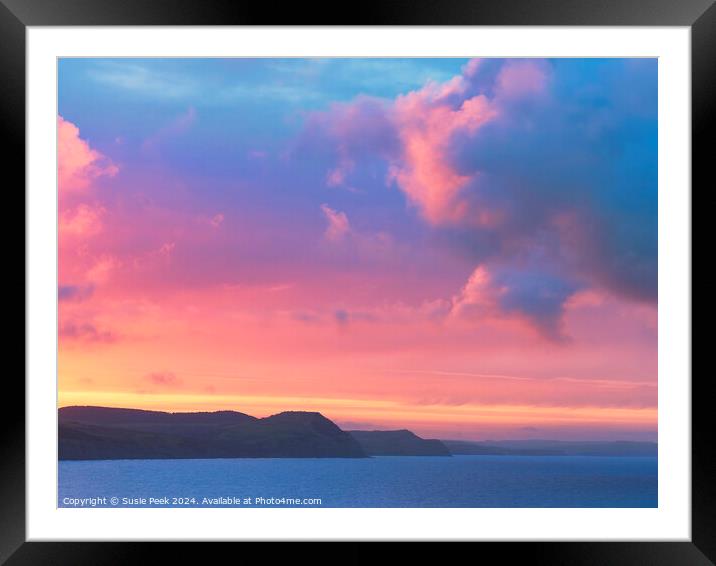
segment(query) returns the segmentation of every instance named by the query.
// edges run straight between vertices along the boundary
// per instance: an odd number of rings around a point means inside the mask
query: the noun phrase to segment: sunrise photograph
[[[58,58],[57,119],[58,358],[57,363],[58,507],[285,508],[657,508],[658,308],[658,58],[460,58]]]

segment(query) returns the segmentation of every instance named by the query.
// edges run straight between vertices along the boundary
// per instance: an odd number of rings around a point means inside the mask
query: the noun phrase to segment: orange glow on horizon
[[[284,411],[304,411],[319,412],[334,421],[362,422],[376,424],[390,428],[410,428],[417,432],[444,429],[478,431],[482,428],[489,430],[502,427],[527,426],[545,426],[550,428],[564,426],[579,426],[598,427],[602,425],[646,428],[655,427],[657,420],[656,408],[542,407],[523,405],[468,405],[456,406],[434,405],[412,405],[395,401],[369,399],[284,397],[276,396],[223,396],[192,394],[169,394],[147,395],[117,391],[111,392],[62,391],[59,406],[90,405],[174,412],[190,412],[232,410],[263,418]]]

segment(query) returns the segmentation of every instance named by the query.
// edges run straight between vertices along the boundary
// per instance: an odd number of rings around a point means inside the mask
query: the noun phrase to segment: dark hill
[[[58,409],[58,415],[60,422],[69,421],[100,425],[166,424],[235,424],[259,420],[257,418],[246,414],[234,411],[200,412],[176,413],[133,409],[90,406],[71,406]]]
[[[210,413],[174,413],[98,407],[67,407],[59,410],[59,456],[60,460],[111,459],[221,458],[295,457],[366,457],[365,453],[356,440],[319,413],[305,412],[288,412],[261,419],[233,411],[225,411]]]
[[[348,431],[360,444],[363,449],[368,455],[376,456],[451,456],[450,452],[440,440],[430,440],[421,438],[408,430],[397,430],[393,431]]]

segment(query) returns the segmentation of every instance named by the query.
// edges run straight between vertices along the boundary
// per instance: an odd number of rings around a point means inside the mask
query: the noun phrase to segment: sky
[[[425,437],[449,439],[512,439],[519,438],[656,440],[657,417],[657,60],[649,59],[60,59],[57,120],[59,215],[59,405],[97,405],[173,411],[234,410],[262,417],[286,410],[319,411],[345,429],[409,429]]]

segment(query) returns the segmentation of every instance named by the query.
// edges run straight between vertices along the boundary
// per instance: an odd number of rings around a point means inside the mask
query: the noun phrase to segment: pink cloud
[[[109,158],[90,146],[88,142],[80,137],[79,127],[58,115],[58,173],[59,207],[58,215],[59,271],[60,284],[58,290],[58,298],[63,302],[59,314],[59,335],[63,341],[89,343],[111,343],[117,341],[117,334],[113,331],[101,328],[93,319],[96,314],[92,306],[97,302],[96,288],[105,284],[119,264],[118,260],[109,253],[94,254],[90,251],[94,242],[103,235],[105,221],[109,213],[106,207],[98,202],[97,182],[100,178],[116,176],[119,169]]]
[[[452,305],[450,311],[451,316],[470,318],[485,318],[496,315],[495,308],[501,290],[495,286],[488,271],[484,266],[480,266],[473,271],[468,280],[460,291],[452,300]]]
[[[121,266],[120,260],[110,255],[104,254],[96,259],[86,272],[86,279],[95,284],[101,284],[106,282],[110,277],[113,271]]]
[[[321,204],[321,209],[325,216],[328,222],[328,225],[325,232],[325,236],[327,240],[334,242],[342,240],[350,231],[350,226],[349,221],[345,213],[337,211],[325,204]]]
[[[99,152],[91,148],[85,140],[81,139],[79,129],[71,122],[64,120],[62,116],[58,116],[57,122],[58,162],[58,182],[60,195],[68,193],[84,192],[95,179],[104,176],[112,177],[117,174],[118,168],[107,158]]]
[[[474,136],[484,125],[501,118],[507,113],[505,106],[515,99],[539,95],[546,90],[547,68],[544,62],[519,60],[506,62],[497,75],[494,95],[490,97],[482,93],[471,94],[471,81],[482,64],[481,60],[472,60],[466,67],[463,74],[441,84],[430,83],[421,89],[396,98],[393,106],[394,120],[402,146],[402,155],[392,163],[390,176],[430,223],[440,225],[448,224],[469,225],[485,228],[493,228],[502,222],[505,214],[497,208],[477,207],[465,191],[469,183],[481,181],[473,176],[456,170],[450,152],[455,134]]]
[[[459,199],[460,193],[470,178],[455,171],[451,166],[445,153],[454,131],[464,128],[471,133],[495,116],[495,111],[484,96],[480,95],[467,100],[457,109],[452,109],[441,95],[430,88],[398,98],[395,104],[396,121],[403,148],[401,160],[392,164],[391,176],[429,222],[437,224],[459,221],[465,218],[469,210],[465,203]]]
[[[87,238],[100,232],[102,228],[102,218],[106,213],[106,209],[101,206],[96,206],[80,203],[77,207],[61,210],[59,217],[59,233],[61,238],[75,237]]]

